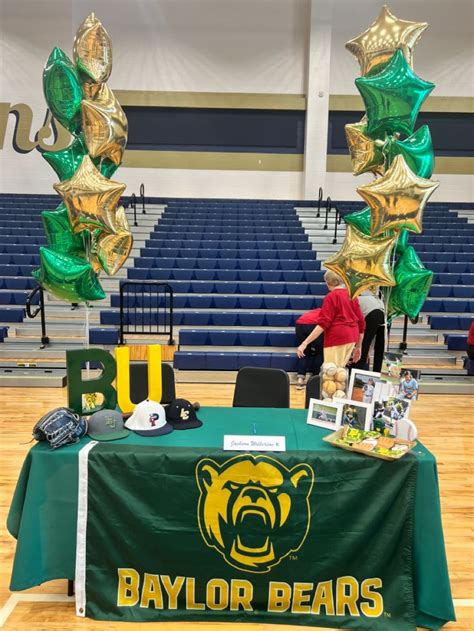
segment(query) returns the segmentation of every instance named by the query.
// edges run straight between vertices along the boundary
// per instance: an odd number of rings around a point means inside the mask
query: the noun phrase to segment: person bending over
[[[351,367],[369,371],[368,357],[370,348],[373,342],[374,344],[373,371],[380,372],[382,365],[385,346],[385,308],[383,300],[375,293],[370,290],[364,290],[359,297],[359,305],[364,316],[366,326],[361,349],[361,356],[358,362]]]
[[[318,320],[318,324],[303,342],[297,347],[297,354],[300,359],[304,356],[306,348],[324,332],[324,363],[332,362],[338,367],[344,368],[350,359],[357,362],[360,358],[362,341],[365,329],[365,321],[357,299],[351,300],[342,278],[328,269],[324,276],[329,292],[324,298]]]

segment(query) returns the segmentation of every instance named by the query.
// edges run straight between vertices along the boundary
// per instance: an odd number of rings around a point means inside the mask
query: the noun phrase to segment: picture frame
[[[307,424],[313,425],[336,432],[341,426],[342,412],[342,406],[336,403],[317,399],[310,399],[309,403],[307,419]]]
[[[372,424],[372,411],[374,405],[348,399],[340,399],[336,398],[332,400],[335,403],[341,404],[342,409],[341,426],[346,425],[367,431],[370,431]]]
[[[382,382],[381,373],[352,368],[350,375],[350,379],[347,393],[348,395],[348,399],[365,403],[372,404],[374,400],[374,396],[376,389],[376,384]]]
[[[419,386],[421,378],[421,369],[401,368],[400,378],[398,386],[398,395],[403,398],[413,401],[418,400],[419,396]]]
[[[403,353],[399,352],[385,352],[383,358],[381,373],[382,380],[392,383],[399,383],[402,363],[403,357]]]

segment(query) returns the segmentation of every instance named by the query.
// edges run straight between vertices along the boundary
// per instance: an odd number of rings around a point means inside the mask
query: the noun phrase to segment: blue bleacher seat
[[[208,326],[211,322],[211,317],[209,313],[205,312],[187,312],[183,313],[182,320],[182,325],[193,326]]]
[[[117,345],[119,341],[119,332],[117,329],[107,328],[109,329],[99,328],[90,328],[89,333],[89,340],[90,344],[107,345]]]
[[[460,322],[458,316],[437,316],[433,315],[429,317],[430,328],[438,330],[443,330],[450,329],[454,330],[460,328]]]
[[[258,270],[239,270],[236,274],[239,280],[244,281],[260,281],[262,280],[262,276],[260,271]]]
[[[292,372],[296,370],[296,353],[271,353],[270,368],[278,368],[286,371],[287,372]]]
[[[215,283],[215,292],[230,295],[228,294],[233,294],[237,293],[238,286],[238,282],[223,282],[219,283]]]
[[[454,350],[465,351],[467,347],[467,335],[450,334],[446,334],[445,337],[445,342],[447,345],[448,350]]]
[[[268,331],[268,345],[276,347],[296,347],[296,334],[292,331]]]
[[[235,312],[231,313],[220,313],[216,312],[211,315],[212,324],[215,326],[237,326],[239,323],[239,314]]]
[[[180,345],[188,345],[203,346],[209,343],[209,330],[188,329],[184,329],[180,331],[179,337],[179,341]]]
[[[0,322],[22,322],[25,315],[25,310],[22,308],[4,307],[0,307]]]
[[[238,271],[236,270],[217,270],[216,275],[216,279],[222,281],[233,281],[237,280]]]
[[[202,352],[183,352],[179,351],[174,354],[174,358],[173,362],[175,369],[186,370],[202,370],[206,369],[206,353]]]
[[[220,352],[206,352],[206,370],[238,370],[239,366],[239,355],[237,354]]]
[[[265,321],[265,313],[262,311],[257,311],[255,312],[241,312],[239,315],[239,322],[241,326],[254,327],[258,327],[263,325]]]
[[[196,279],[197,280],[216,280],[216,271],[211,269],[207,270],[208,269],[196,269],[191,277]]]
[[[273,327],[282,327],[293,326],[296,319],[296,316],[290,313],[284,313],[267,311],[265,319],[267,325]]]
[[[238,368],[251,367],[256,367],[269,368],[271,365],[271,353],[238,353]]]
[[[239,331],[238,336],[239,342],[241,346],[265,346],[267,343],[267,331],[252,330],[250,331]]]
[[[468,301],[460,299],[458,300],[451,300],[447,299],[443,301],[443,310],[446,312],[453,312],[464,313],[467,309]]]
[[[260,274],[260,278],[262,281],[269,282],[278,282],[282,280],[282,272],[277,270],[262,270]]]
[[[214,308],[227,310],[231,309],[235,309],[240,307],[239,300],[239,295],[216,295],[213,300]]]

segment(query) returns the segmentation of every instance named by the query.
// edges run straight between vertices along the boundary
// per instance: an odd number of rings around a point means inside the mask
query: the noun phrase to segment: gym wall
[[[60,46],[70,55],[75,29],[89,12],[95,11],[111,35],[114,47],[114,69],[109,84],[117,94],[130,117],[130,144],[118,177],[128,185],[128,193],[135,192],[143,181],[148,195],[160,196],[303,198],[304,190],[314,190],[315,195],[324,178],[304,172],[305,114],[312,94],[307,94],[310,11],[318,11],[318,4],[329,0],[2,0],[0,25],[0,192],[51,192],[54,174],[35,148],[35,135],[47,113],[42,91],[42,68],[53,46]],[[470,1],[456,0],[454,3],[391,1],[392,12],[407,19],[425,20],[432,24],[416,49],[416,70],[423,77],[438,84],[433,97],[429,98],[441,112],[452,107],[454,97],[458,111],[448,112],[442,132],[448,138],[455,127],[449,127],[472,106],[474,96],[467,72],[473,64]],[[333,1],[329,116],[328,161],[324,192],[338,199],[356,199],[355,181],[348,170],[347,154],[333,145],[347,110],[349,119],[359,107],[353,82],[359,71],[355,59],[344,48],[344,42],[371,23],[379,8],[379,2],[360,0],[356,4],[352,0]],[[437,161],[445,172],[438,175],[443,182],[433,199],[461,200],[473,199],[472,182],[469,173],[473,155],[463,153],[462,146]],[[24,107],[20,115],[9,112],[16,104],[25,104],[33,112],[31,122]],[[452,23],[452,10],[455,5],[460,21],[446,33],[446,24]],[[435,97],[450,97],[444,103]],[[451,11],[450,22],[443,17]]]

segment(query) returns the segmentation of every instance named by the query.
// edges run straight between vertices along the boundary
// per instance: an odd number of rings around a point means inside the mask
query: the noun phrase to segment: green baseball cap
[[[104,409],[92,414],[88,421],[88,434],[93,440],[102,441],[111,441],[124,438],[130,434],[129,430],[125,429],[123,419],[121,414],[115,410],[106,410]]]

